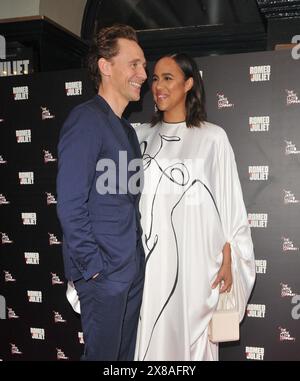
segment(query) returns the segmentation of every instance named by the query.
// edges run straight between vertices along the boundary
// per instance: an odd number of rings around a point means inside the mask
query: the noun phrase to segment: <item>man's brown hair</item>
[[[88,56],[87,63],[89,73],[97,91],[101,82],[101,75],[98,66],[98,62],[100,58],[104,58],[108,60],[112,58],[118,54],[119,50],[118,39],[122,38],[138,42],[137,37],[135,30],[131,27],[127,25],[119,24],[112,25],[114,26],[106,27],[101,29],[96,33],[92,42]]]

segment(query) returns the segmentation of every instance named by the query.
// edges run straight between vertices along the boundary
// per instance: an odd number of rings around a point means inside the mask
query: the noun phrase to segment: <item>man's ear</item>
[[[101,74],[105,76],[110,76],[111,72],[111,63],[107,60],[104,58],[100,58],[98,61],[98,67]]]
[[[193,87],[194,81],[192,77],[188,78],[185,82],[185,88],[186,92],[187,92]]]

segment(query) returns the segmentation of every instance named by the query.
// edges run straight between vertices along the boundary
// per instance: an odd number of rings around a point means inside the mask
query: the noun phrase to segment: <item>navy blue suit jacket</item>
[[[62,128],[58,148],[57,207],[58,216],[63,230],[63,250],[65,273],[67,280],[89,279],[98,272],[112,280],[129,281],[133,279],[136,273],[137,240],[141,234],[140,217],[138,206],[140,195],[131,194],[119,180],[120,165],[123,169],[123,177],[130,179],[135,173],[128,170],[128,162],[133,159],[142,159],[138,141],[134,130],[130,124],[124,120],[131,135],[132,145],[129,141],[121,122],[104,99],[98,95],[90,100],[74,108],[69,115]],[[108,170],[98,170],[97,164],[100,159],[110,159],[115,164],[116,170],[115,182],[112,187],[110,194],[99,194],[96,188],[98,178]],[[120,164],[119,155],[119,151],[123,151],[123,156]],[[127,162],[123,161],[126,154]]]

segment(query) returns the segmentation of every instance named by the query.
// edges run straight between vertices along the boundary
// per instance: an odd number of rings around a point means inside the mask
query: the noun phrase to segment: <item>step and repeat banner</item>
[[[300,175],[300,60],[294,59],[289,51],[284,51],[201,58],[197,59],[205,83],[209,121],[222,126],[227,132],[235,153],[255,248],[257,280],[242,324],[240,342],[221,344],[220,359],[226,361],[300,360]],[[57,145],[60,129],[71,108],[95,95],[84,69],[31,75],[0,78],[0,269],[0,360],[7,361],[46,360],[78,360],[83,350],[83,340],[79,316],[72,309],[65,298],[66,282],[63,271],[62,250],[62,234],[56,214]],[[132,123],[149,122],[154,107],[148,85],[145,85],[142,103],[130,105],[126,113]]]

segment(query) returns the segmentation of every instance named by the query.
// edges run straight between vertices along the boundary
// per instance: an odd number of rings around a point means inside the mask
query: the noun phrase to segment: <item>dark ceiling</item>
[[[116,21],[128,24],[139,30],[145,30],[152,29],[182,27],[198,25],[204,25],[225,24],[255,22],[260,21],[261,16],[255,0],[233,0],[229,1],[219,0],[187,0],[183,1],[173,0],[106,0],[98,2],[97,16],[96,20],[99,27],[110,25]]]
[[[241,53],[263,51],[276,49],[281,44],[290,45],[292,38],[300,35],[300,0],[87,0],[85,11],[83,17],[81,39],[67,32],[45,17],[36,17],[10,21],[0,22],[0,35],[5,36],[7,45],[7,60],[19,60],[30,59],[32,65],[30,72],[71,69],[85,66],[85,58],[93,34],[99,27],[106,26],[116,23],[126,23],[138,30],[138,37],[147,59],[150,62],[167,53],[186,52],[196,57],[214,55]]]
[[[92,30],[87,30],[86,18],[89,18],[89,28],[107,26],[117,22],[128,24],[138,30],[144,30],[166,28],[184,27],[200,25],[235,24],[258,22],[262,22],[261,12],[255,0],[88,0],[84,17],[82,34],[85,39]]]
[[[294,18],[300,16],[300,0],[256,0],[260,11],[262,15],[263,15],[267,18],[277,18],[281,17]]]
[[[85,19],[89,16],[91,23],[98,27],[107,26],[117,22],[129,24],[138,30],[143,30],[163,28],[182,27],[200,25],[231,24],[237,24],[259,22],[264,22],[267,18],[276,17],[296,17],[300,16],[300,0],[184,0],[87,0]],[[85,22],[84,19],[83,30],[83,34],[87,33]]]
[[[300,0],[88,0],[86,7],[82,25],[82,38],[88,42],[96,29],[104,26],[108,26],[114,23],[123,23],[128,24],[138,30],[139,39],[148,57],[155,58],[165,51],[167,46],[173,50],[184,50],[195,55],[226,54],[273,49],[277,43],[289,43],[293,35],[300,33]]]

